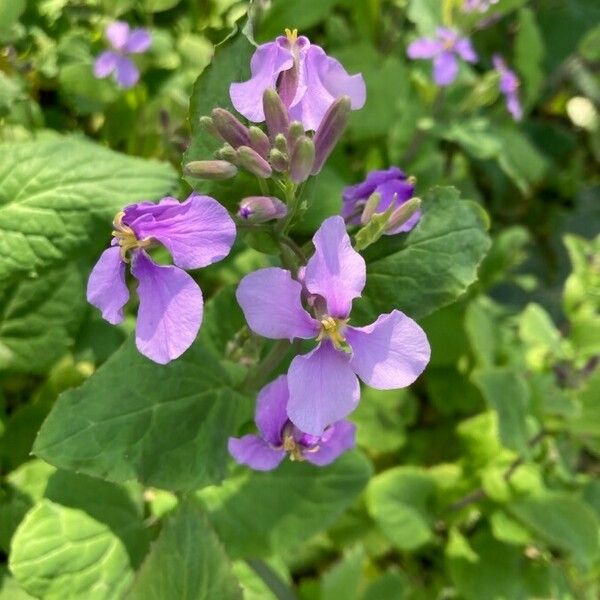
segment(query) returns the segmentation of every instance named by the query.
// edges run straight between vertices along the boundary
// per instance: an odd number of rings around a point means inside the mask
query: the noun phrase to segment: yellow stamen
[[[291,46],[294,46],[298,38],[298,30],[296,29],[290,30],[289,28],[285,28],[285,33],[288,40]]]
[[[343,332],[346,324],[348,323],[349,319],[338,319],[330,316],[326,316],[321,319],[321,329],[316,341],[320,341],[326,337],[330,339],[336,348],[340,348],[346,342]]]
[[[295,461],[301,462],[306,460],[303,454],[303,450],[301,446],[296,442],[292,435],[284,435],[283,444],[283,449],[290,454],[290,460]]]
[[[121,259],[125,262],[130,262],[127,254],[129,251],[137,248],[145,248],[152,245],[152,238],[147,238],[142,240],[138,240],[133,230],[128,226],[123,223],[124,211],[120,211],[115,217],[113,221],[114,231],[113,229],[112,234],[118,241],[120,248]]]

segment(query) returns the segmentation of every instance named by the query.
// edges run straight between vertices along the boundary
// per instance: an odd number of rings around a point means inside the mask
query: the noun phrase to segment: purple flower
[[[119,86],[126,89],[132,87],[137,83],[140,73],[135,63],[126,55],[145,52],[151,45],[151,36],[147,30],[140,28],[131,30],[127,22],[115,21],[106,28],[105,36],[113,50],[103,51],[96,59],[94,65],[94,75],[98,78],[105,78],[113,74]]]
[[[465,13],[478,12],[483,13],[487,11],[492,5],[498,4],[499,0],[464,0],[463,6],[463,10]]]
[[[371,171],[363,182],[355,185],[346,187],[343,192],[343,198],[342,215],[348,225],[360,225],[362,212],[371,194],[376,193],[380,195],[381,200],[375,211],[377,213],[385,212],[393,201],[397,207],[401,206],[414,195],[414,185],[398,167],[393,166],[386,170],[377,170]],[[411,230],[419,220],[421,215],[421,211],[417,211],[404,223],[386,233],[394,234]]]
[[[455,79],[458,73],[458,56],[467,62],[476,63],[478,58],[468,38],[460,38],[457,32],[444,27],[438,27],[436,38],[421,38],[414,41],[408,46],[407,55],[412,59],[433,59],[433,76],[436,83],[441,86],[450,85]]]
[[[229,438],[228,448],[230,453],[238,463],[247,465],[256,470],[267,471],[276,468],[288,453],[291,460],[302,461],[306,460],[318,466],[324,466],[330,464],[344,452],[355,446],[355,425],[349,421],[341,420],[327,427],[321,435],[312,435],[302,432],[288,418],[286,409],[289,399],[287,379],[286,375],[282,375],[261,390],[257,399],[255,419],[260,435],[246,435],[240,438]]]
[[[310,43],[306,36],[297,37],[297,30],[292,31],[286,30],[286,36],[280,36],[274,41],[259,46],[252,57],[251,64],[251,77],[248,81],[230,84],[230,95],[233,105],[237,111],[253,122],[263,122],[265,118],[263,107],[263,94],[267,88],[276,88],[284,104],[288,108],[290,120],[302,122],[306,130],[316,130],[330,105],[337,99],[345,95],[350,97],[352,110],[361,109],[366,99],[366,87],[361,74],[349,75],[340,63],[327,55],[321,47]]]
[[[344,418],[357,406],[360,393],[357,375],[367,384],[378,389],[393,389],[408,386],[420,375],[429,361],[430,348],[425,334],[418,324],[398,310],[382,315],[371,326],[353,327],[348,325],[352,301],[361,295],[366,279],[365,260],[353,249],[342,218],[336,215],[325,220],[313,238],[315,251],[303,271],[303,284],[293,279],[289,271],[276,267],[260,269],[244,277],[237,290],[236,296],[251,329],[264,337],[275,339],[316,339],[318,345],[310,353],[293,358],[288,372],[289,400],[287,412],[290,419],[301,431],[314,435],[321,435],[327,426]],[[303,288],[307,305],[312,309],[310,314],[302,304]]]
[[[500,90],[506,99],[507,108],[514,120],[518,121],[522,119],[523,115],[523,111],[519,97],[519,92],[520,82],[515,72],[509,69],[501,56],[496,53],[493,57],[493,65],[500,77],[500,82],[499,84]]]
[[[138,281],[139,308],[136,329],[136,343],[140,352],[157,363],[164,364],[180,356],[194,341],[202,321],[203,311],[203,297],[200,289],[191,276],[183,270],[203,267],[223,259],[228,254],[235,239],[235,225],[226,210],[214,198],[193,194],[182,203],[171,197],[164,198],[157,204],[146,202],[128,205],[115,217],[112,246],[104,251],[90,274],[87,290],[87,300],[102,311],[103,318],[113,325],[123,321],[123,308],[130,297],[126,281],[126,263],[131,262],[131,272]],[[150,258],[145,249],[161,244],[171,253],[174,265],[158,265]]]

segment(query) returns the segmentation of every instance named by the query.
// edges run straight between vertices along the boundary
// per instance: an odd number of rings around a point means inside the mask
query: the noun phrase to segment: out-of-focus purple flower
[[[362,74],[349,75],[340,63],[327,55],[321,47],[310,43],[307,37],[297,35],[297,30],[292,31],[286,30],[286,36],[278,36],[275,41],[260,45],[255,52],[251,61],[251,77],[248,81],[230,84],[230,95],[233,105],[237,111],[253,122],[263,122],[265,118],[263,107],[263,93],[270,88],[276,88],[289,113],[290,120],[302,122],[306,130],[316,130],[329,106],[337,99],[345,95],[350,98],[352,110],[360,109],[364,105],[366,98],[366,89]]]
[[[276,468],[288,453],[291,460],[308,461],[319,466],[325,466],[337,459],[341,454],[355,446],[355,425],[348,421],[341,420],[328,426],[321,435],[312,435],[302,432],[288,419],[287,410],[289,395],[287,379],[286,375],[282,375],[261,390],[257,399],[255,420],[260,435],[246,435],[240,438],[229,437],[228,449],[238,463],[248,466],[256,470],[267,471]]]
[[[477,12],[484,13],[493,5],[498,4],[499,0],[464,0],[463,9],[465,13]]]
[[[435,38],[421,38],[414,41],[408,46],[407,55],[412,59],[433,59],[433,76],[436,83],[441,86],[450,85],[456,78],[459,66],[457,57],[471,63],[477,62],[478,58],[469,39],[459,37],[458,33],[448,28],[438,26]]]
[[[371,171],[363,182],[355,185],[346,187],[343,192],[343,198],[342,215],[348,225],[360,225],[364,208],[371,194],[375,193],[379,194],[381,199],[374,213],[385,212],[393,201],[398,208],[414,196],[414,182],[408,179],[402,170],[397,167],[393,166],[386,170],[377,170]],[[411,230],[420,219],[421,213],[419,209],[405,222],[396,228],[386,232],[388,234],[394,234]]]
[[[105,36],[112,49],[102,52],[96,59],[94,65],[94,75],[98,78],[105,78],[112,74],[119,86],[126,89],[134,86],[139,79],[140,74],[136,65],[128,56],[129,54],[144,53],[150,47],[152,40],[149,32],[142,28],[131,29],[126,22],[115,21],[106,28]]]
[[[515,72],[509,69],[501,56],[496,53],[493,57],[493,65],[500,77],[499,87],[506,100],[507,108],[514,120],[518,121],[522,119],[523,115],[523,111],[519,96],[519,92],[520,82]]]
[[[430,347],[424,332],[417,323],[398,310],[382,315],[371,325],[364,327],[351,327],[348,323],[353,299],[360,296],[366,281],[365,260],[353,249],[342,217],[334,216],[325,220],[313,238],[315,251],[302,273],[303,284],[293,279],[289,271],[277,267],[260,269],[248,275],[240,282],[236,295],[250,328],[259,335],[274,339],[316,339],[318,345],[310,353],[294,357],[288,372],[289,401],[287,410],[289,418],[301,431],[318,436],[330,425],[342,419],[354,410],[359,400],[360,390],[357,375],[367,384],[377,389],[394,389],[408,386],[421,374],[430,359]],[[302,305],[303,290],[309,298],[310,314]]]
[[[126,283],[126,263],[131,262],[131,272],[138,281],[139,308],[136,329],[136,343],[140,352],[157,363],[164,364],[180,356],[193,342],[201,325],[203,313],[203,297],[200,289],[191,276],[183,270],[203,267],[223,259],[228,254],[235,239],[235,225],[224,207],[211,197],[193,194],[182,203],[171,197],[164,198],[157,204],[146,202],[128,205],[115,217],[112,246],[104,251],[90,274],[87,289],[87,300],[101,310],[103,318],[113,325],[123,321],[123,309],[129,298],[129,290]],[[171,253],[174,264],[168,266],[156,264],[144,249],[161,244]]]

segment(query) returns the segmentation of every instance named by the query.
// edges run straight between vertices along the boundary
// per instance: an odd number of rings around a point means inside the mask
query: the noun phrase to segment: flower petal
[[[381,195],[381,201],[377,209],[377,212],[382,212],[387,209],[394,199],[394,195],[397,195],[396,206],[399,206],[409,199],[413,197],[414,191],[414,185],[407,180],[393,180],[384,183],[378,186],[375,191]]]
[[[125,279],[125,264],[121,259],[119,246],[113,246],[104,251],[95,265],[88,280],[87,291],[87,298],[88,302],[102,311],[102,317],[111,324],[119,324],[123,319],[123,309],[129,298],[129,292]]]
[[[345,420],[337,422],[331,426],[333,430],[328,440],[321,443],[319,449],[315,452],[305,452],[304,457],[313,464],[320,466],[324,466],[329,464],[335,460],[343,453],[355,447],[356,426],[352,422]]]
[[[465,61],[473,63],[477,62],[478,57],[472,45],[471,41],[467,38],[462,38],[457,40],[454,46],[456,52]]]
[[[165,364],[181,355],[194,341],[201,325],[203,313],[203,300],[201,290],[191,276],[176,266],[164,266],[155,264],[144,251],[135,251],[132,263],[132,273],[139,280],[138,293],[140,302],[136,330],[136,343],[140,352],[159,364]]]
[[[356,374],[368,385],[377,389],[393,389],[406,387],[415,381],[425,368],[430,358],[430,347],[425,333],[419,325],[400,311],[395,310],[390,313],[382,315],[371,325],[359,328],[347,327],[345,334],[353,352],[350,365]]]
[[[396,166],[383,170],[374,170],[369,173],[364,181],[355,185],[345,187],[343,191],[343,200],[348,201],[366,199],[375,191],[378,186],[388,181],[399,179],[404,180],[407,178],[404,172]]]
[[[123,50],[128,53],[143,53],[150,47],[152,40],[150,33],[146,29],[138,28],[131,31],[125,44]]]
[[[276,450],[270,447],[266,441],[255,435],[246,435],[241,438],[236,438],[230,437],[228,443],[228,451],[239,464],[246,465],[256,470],[263,471],[267,471],[272,470],[278,466],[285,456],[285,452]]]
[[[336,350],[329,341],[324,341],[308,354],[297,356],[292,360],[288,373],[288,385],[290,397],[288,405],[288,415],[291,421],[303,432],[313,435],[321,435],[326,427],[345,417],[356,408],[360,397],[360,389],[358,380],[350,367],[350,356],[340,350]]]
[[[250,328],[256,333],[265,337],[273,339],[289,339],[298,338],[309,339],[317,336],[321,325],[310,316],[301,303],[302,285],[293,279],[289,271],[275,267],[258,270],[247,275],[241,280],[236,292],[236,297],[243,311]]]
[[[513,92],[506,95],[506,100],[507,108],[510,113],[516,121],[520,121],[523,116],[523,111],[521,103],[518,94]]]
[[[433,74],[434,80],[438,85],[443,86],[450,85],[456,78],[458,71],[458,62],[453,52],[445,51],[436,56],[433,61]]]
[[[429,59],[433,58],[443,50],[443,44],[440,40],[429,38],[420,38],[410,43],[407,49],[407,56],[412,59]]]
[[[287,405],[289,397],[287,379],[286,375],[282,375],[261,389],[257,397],[255,421],[264,439],[271,444],[275,446],[281,445],[282,440],[281,433],[288,419],[287,414]]]
[[[327,309],[330,316],[341,318],[346,318],[349,313],[353,299],[360,296],[366,282],[366,269],[365,262],[361,255],[352,248],[343,218],[339,216],[333,216],[324,221],[314,236],[315,253],[308,261],[305,272],[305,286],[310,293],[322,296],[327,301]]]
[[[125,89],[133,87],[139,79],[140,74],[137,67],[132,60],[122,55],[118,60],[115,73],[116,79],[119,86]]]
[[[105,32],[105,36],[111,45],[116,50],[123,50],[128,39],[130,30],[128,23],[121,21],[116,21],[107,26]]]
[[[254,53],[251,60],[251,78],[245,82],[230,84],[230,98],[235,109],[252,122],[261,122],[265,120],[262,101],[263,94],[266,89],[275,87],[278,75],[283,71],[289,69],[293,66],[293,58],[290,51],[278,42],[271,42],[259,46]]]
[[[181,203],[170,197],[165,198],[158,204],[143,204],[126,208],[125,213],[125,220],[140,239],[153,238],[165,246],[171,254],[176,265],[186,269],[200,268],[221,260],[228,255],[235,239],[236,233],[235,225],[227,210],[213,198],[192,193],[187,200]]]
[[[337,99],[345,95],[350,97],[352,110],[357,110],[363,107],[366,101],[366,87],[364,79],[361,74],[349,75],[340,62],[330,56],[326,56],[320,60],[319,70],[320,78],[323,84],[332,96]]]
[[[112,51],[104,51],[95,59],[93,71],[96,78],[104,78],[108,76],[116,69],[119,59],[119,55]]]

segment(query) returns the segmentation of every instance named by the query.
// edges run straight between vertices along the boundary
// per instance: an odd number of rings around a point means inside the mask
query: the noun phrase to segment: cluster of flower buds
[[[209,116],[201,116],[200,123],[206,132],[224,143],[216,153],[216,160],[192,161],[185,166],[185,173],[190,176],[203,179],[225,179],[233,177],[242,169],[262,179],[274,177],[300,184],[313,175],[318,174],[340,138],[347,124],[351,110],[351,99],[347,96],[342,96],[332,103],[314,134],[307,132],[301,122],[290,120],[288,111],[276,89],[268,88],[263,95],[263,107],[265,118],[266,132],[256,125],[246,126],[230,112],[221,108],[215,108]]]

